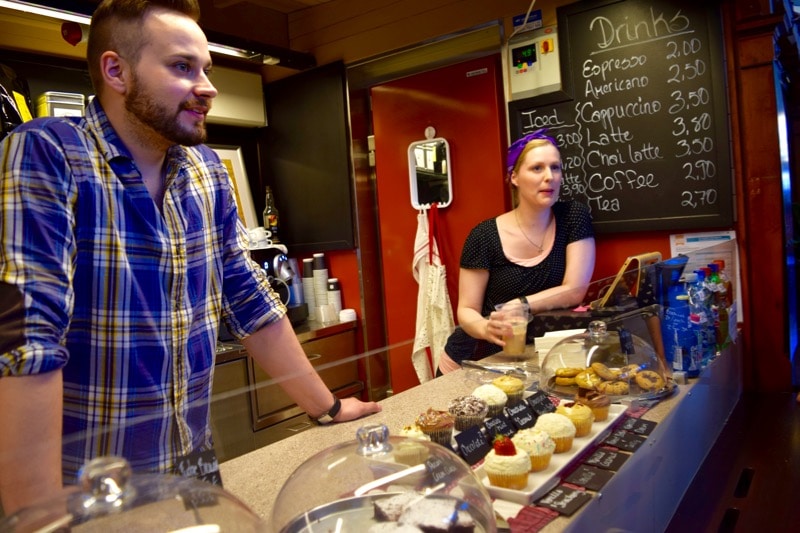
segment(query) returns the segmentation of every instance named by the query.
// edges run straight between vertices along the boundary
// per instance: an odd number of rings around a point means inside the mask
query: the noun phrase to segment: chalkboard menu
[[[658,0],[604,0],[575,2],[557,9],[562,90],[508,103],[512,141],[544,126],[556,139],[562,152],[563,172],[561,199],[577,199],[590,206],[597,233],[723,227],[733,224],[732,177],[720,16],[714,2]]]

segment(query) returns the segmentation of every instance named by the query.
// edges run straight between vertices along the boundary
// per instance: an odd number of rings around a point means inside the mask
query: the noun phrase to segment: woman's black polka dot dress
[[[460,266],[465,269],[481,269],[490,271],[481,313],[487,317],[494,309],[495,305],[561,285],[566,267],[566,248],[568,244],[593,236],[592,220],[587,205],[574,201],[559,201],[553,206],[556,228],[554,244],[546,258],[540,263],[531,267],[520,266],[508,260],[503,251],[495,217],[484,221],[474,228],[467,237],[462,252]],[[457,362],[467,359],[480,359],[502,350],[497,345],[471,337],[458,327],[448,340],[445,349],[450,358]]]

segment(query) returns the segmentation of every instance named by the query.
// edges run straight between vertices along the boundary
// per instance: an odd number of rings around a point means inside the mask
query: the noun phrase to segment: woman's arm
[[[541,291],[532,295],[526,295],[532,314],[555,309],[571,308],[581,303],[586,294],[594,271],[595,259],[595,242],[593,238],[587,238],[568,244],[566,250],[566,268],[562,285]]]
[[[501,346],[505,345],[503,337],[505,331],[503,321],[492,319],[493,313],[488,317],[484,317],[481,312],[489,276],[489,271],[481,269],[467,269],[461,268],[459,276],[459,297],[457,315],[459,324],[471,337],[484,340]]]

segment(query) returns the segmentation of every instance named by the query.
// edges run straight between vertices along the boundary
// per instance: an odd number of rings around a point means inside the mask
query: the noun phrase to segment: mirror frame
[[[416,209],[422,209],[432,204],[425,202],[421,204],[419,196],[419,177],[417,171],[417,162],[415,149],[428,145],[435,145],[443,142],[445,150],[445,156],[446,172],[440,174],[446,177],[448,198],[446,202],[437,202],[439,208],[449,206],[453,199],[452,180],[452,173],[449,144],[446,139],[439,137],[435,137],[424,140],[413,142],[408,146],[408,157],[409,175],[411,198],[411,204]]]

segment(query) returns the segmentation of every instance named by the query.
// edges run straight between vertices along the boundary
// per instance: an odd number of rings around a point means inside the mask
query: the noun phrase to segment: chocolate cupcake
[[[455,429],[461,431],[480,425],[486,416],[488,411],[488,405],[484,400],[472,395],[457,397],[451,401],[448,408],[449,413],[455,418]]]
[[[437,410],[430,408],[425,412],[420,414],[415,422],[423,432],[430,437],[431,441],[438,443],[447,447],[451,447],[452,436],[455,422],[454,418],[449,412]]]

